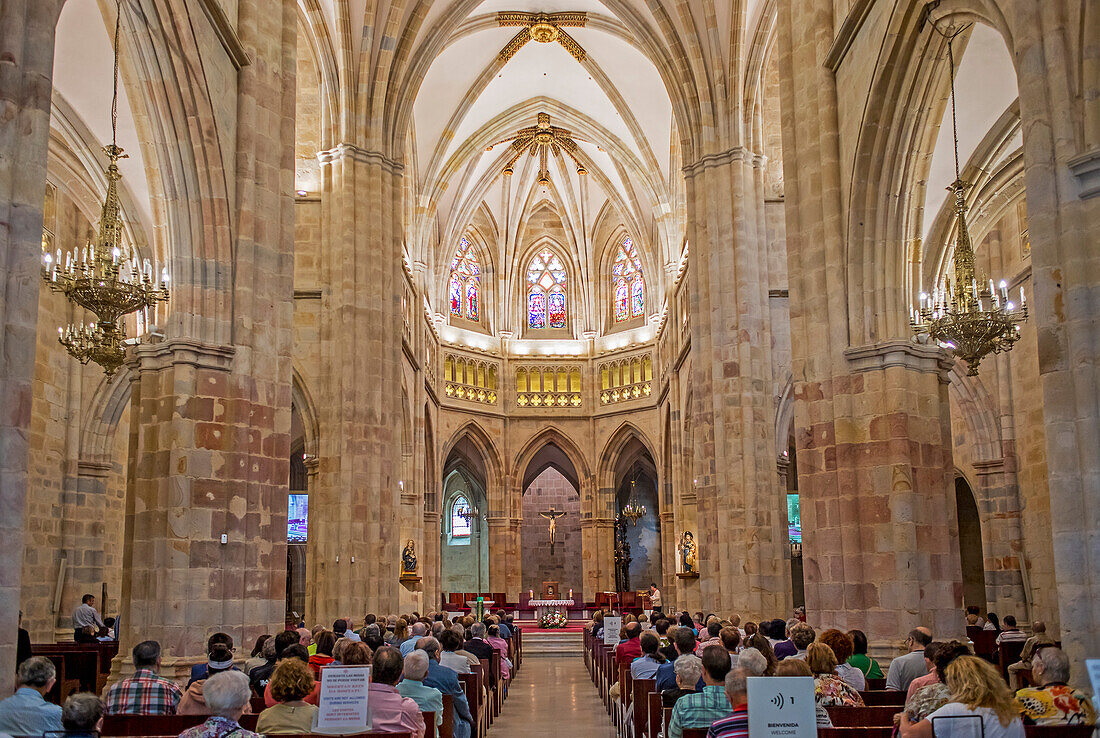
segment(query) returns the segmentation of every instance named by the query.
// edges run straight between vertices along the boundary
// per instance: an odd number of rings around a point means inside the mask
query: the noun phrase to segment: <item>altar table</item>
[[[536,620],[541,620],[547,613],[558,613],[567,614],[566,610],[575,604],[574,599],[562,600],[538,600],[534,599],[529,601],[529,606],[534,607],[536,611]]]

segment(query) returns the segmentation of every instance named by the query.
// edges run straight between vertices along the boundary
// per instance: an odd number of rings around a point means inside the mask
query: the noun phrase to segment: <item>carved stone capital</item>
[[[1068,163],[1069,168],[1077,180],[1079,197],[1084,200],[1100,195],[1100,149],[1094,149],[1071,159]]]
[[[131,372],[132,380],[137,380],[140,371],[158,371],[173,365],[189,365],[196,368],[227,372],[230,371],[235,353],[235,347],[227,345],[213,345],[186,338],[176,338],[157,343],[135,345],[128,355],[127,365]]]
[[[943,383],[948,383],[948,374],[954,362],[944,349],[934,345],[917,343],[902,339],[895,339],[865,346],[850,348],[844,352],[852,371],[857,372],[877,371],[893,367],[899,367],[922,373],[933,373],[938,375]]]
[[[404,169],[403,165],[378,152],[366,150],[352,144],[342,143],[326,151],[318,152],[317,157],[320,164],[324,166],[343,159],[348,159],[360,163],[379,165],[392,173],[402,173]]]

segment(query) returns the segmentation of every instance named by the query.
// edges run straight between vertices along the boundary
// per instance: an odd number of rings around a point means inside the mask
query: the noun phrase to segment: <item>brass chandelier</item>
[[[631,492],[627,504],[621,509],[621,515],[625,518],[630,520],[632,526],[636,526],[638,520],[645,516],[647,512],[646,506],[637,502],[636,495],[636,479],[631,479]]]
[[[967,362],[969,376],[976,376],[981,361],[988,355],[1010,350],[1020,337],[1020,325],[1027,320],[1028,314],[1024,292],[1021,286],[1019,306],[1009,300],[1007,284],[1003,279],[995,288],[993,280],[988,280],[976,271],[974,251],[966,221],[967,205],[964,196],[971,185],[961,179],[959,164],[954,62],[952,42],[955,34],[948,37],[952,118],[956,180],[946,189],[954,195],[954,213],[957,219],[957,231],[953,257],[954,275],[930,294],[921,292],[919,307],[910,309],[912,330],[919,336],[926,336]]]
[[[514,165],[525,152],[529,152],[531,156],[540,156],[540,165],[538,184],[544,186],[549,185],[550,181],[548,166],[550,154],[559,158],[563,152],[576,164],[578,175],[587,175],[587,170],[578,159],[575,153],[579,148],[570,130],[551,125],[550,115],[546,113],[538,113],[536,125],[519,130],[514,137],[495,142],[487,147],[485,151],[492,151],[495,146],[505,143],[510,143],[513,154],[503,170],[503,174],[509,176],[514,173]]]
[[[83,364],[93,361],[101,366],[109,379],[124,362],[126,331],[122,319],[125,315],[156,306],[158,302],[167,301],[169,296],[167,270],[156,276],[148,259],[140,260],[135,250],[124,243],[117,182],[122,178],[116,162],[126,156],[117,143],[117,106],[118,102],[120,5],[116,5],[116,23],[114,39],[114,71],[112,109],[112,143],[103,149],[109,160],[106,174],[108,185],[95,240],[78,250],[64,253],[59,248],[52,254],[44,237],[42,275],[50,289],[64,294],[72,303],[95,314],[97,321],[84,325],[71,325],[58,329],[60,342],[72,356]]]

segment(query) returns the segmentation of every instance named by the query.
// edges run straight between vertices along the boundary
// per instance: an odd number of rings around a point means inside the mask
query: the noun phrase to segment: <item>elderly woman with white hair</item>
[[[203,692],[206,706],[211,716],[205,723],[180,733],[179,738],[223,738],[230,735],[234,738],[262,738],[261,734],[245,730],[240,726],[239,721],[249,705],[251,694],[248,677],[240,671],[226,671],[212,675],[205,681]]]
[[[671,707],[684,695],[696,693],[698,684],[702,677],[703,669],[702,659],[692,654],[680,655],[673,664],[677,687],[666,689],[662,692],[662,702],[664,707]]]
[[[738,656],[738,660],[737,664],[738,668],[745,670],[749,676],[763,676],[767,670],[768,666],[767,658],[758,649],[750,647],[743,650]]]
[[[1023,688],[1016,692],[1015,699],[1025,725],[1095,725],[1097,717],[1096,711],[1089,698],[1083,691],[1075,689],[1067,684],[1070,678],[1070,662],[1064,651],[1054,646],[1040,646],[1032,656],[1032,677],[1038,686]]]
[[[429,656],[425,650],[414,650],[404,658],[403,679],[397,686],[397,690],[400,695],[414,700],[421,711],[434,713],[437,727],[442,725],[443,717],[442,691],[426,685],[422,682],[428,676],[429,666]]]

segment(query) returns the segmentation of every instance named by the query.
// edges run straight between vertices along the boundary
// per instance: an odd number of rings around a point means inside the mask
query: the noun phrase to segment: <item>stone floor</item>
[[[563,735],[591,738],[613,738],[615,733],[597,690],[585,668],[583,658],[572,656],[526,659],[510,689],[501,714],[489,730],[489,738],[506,738],[516,736],[527,738],[557,738]]]

